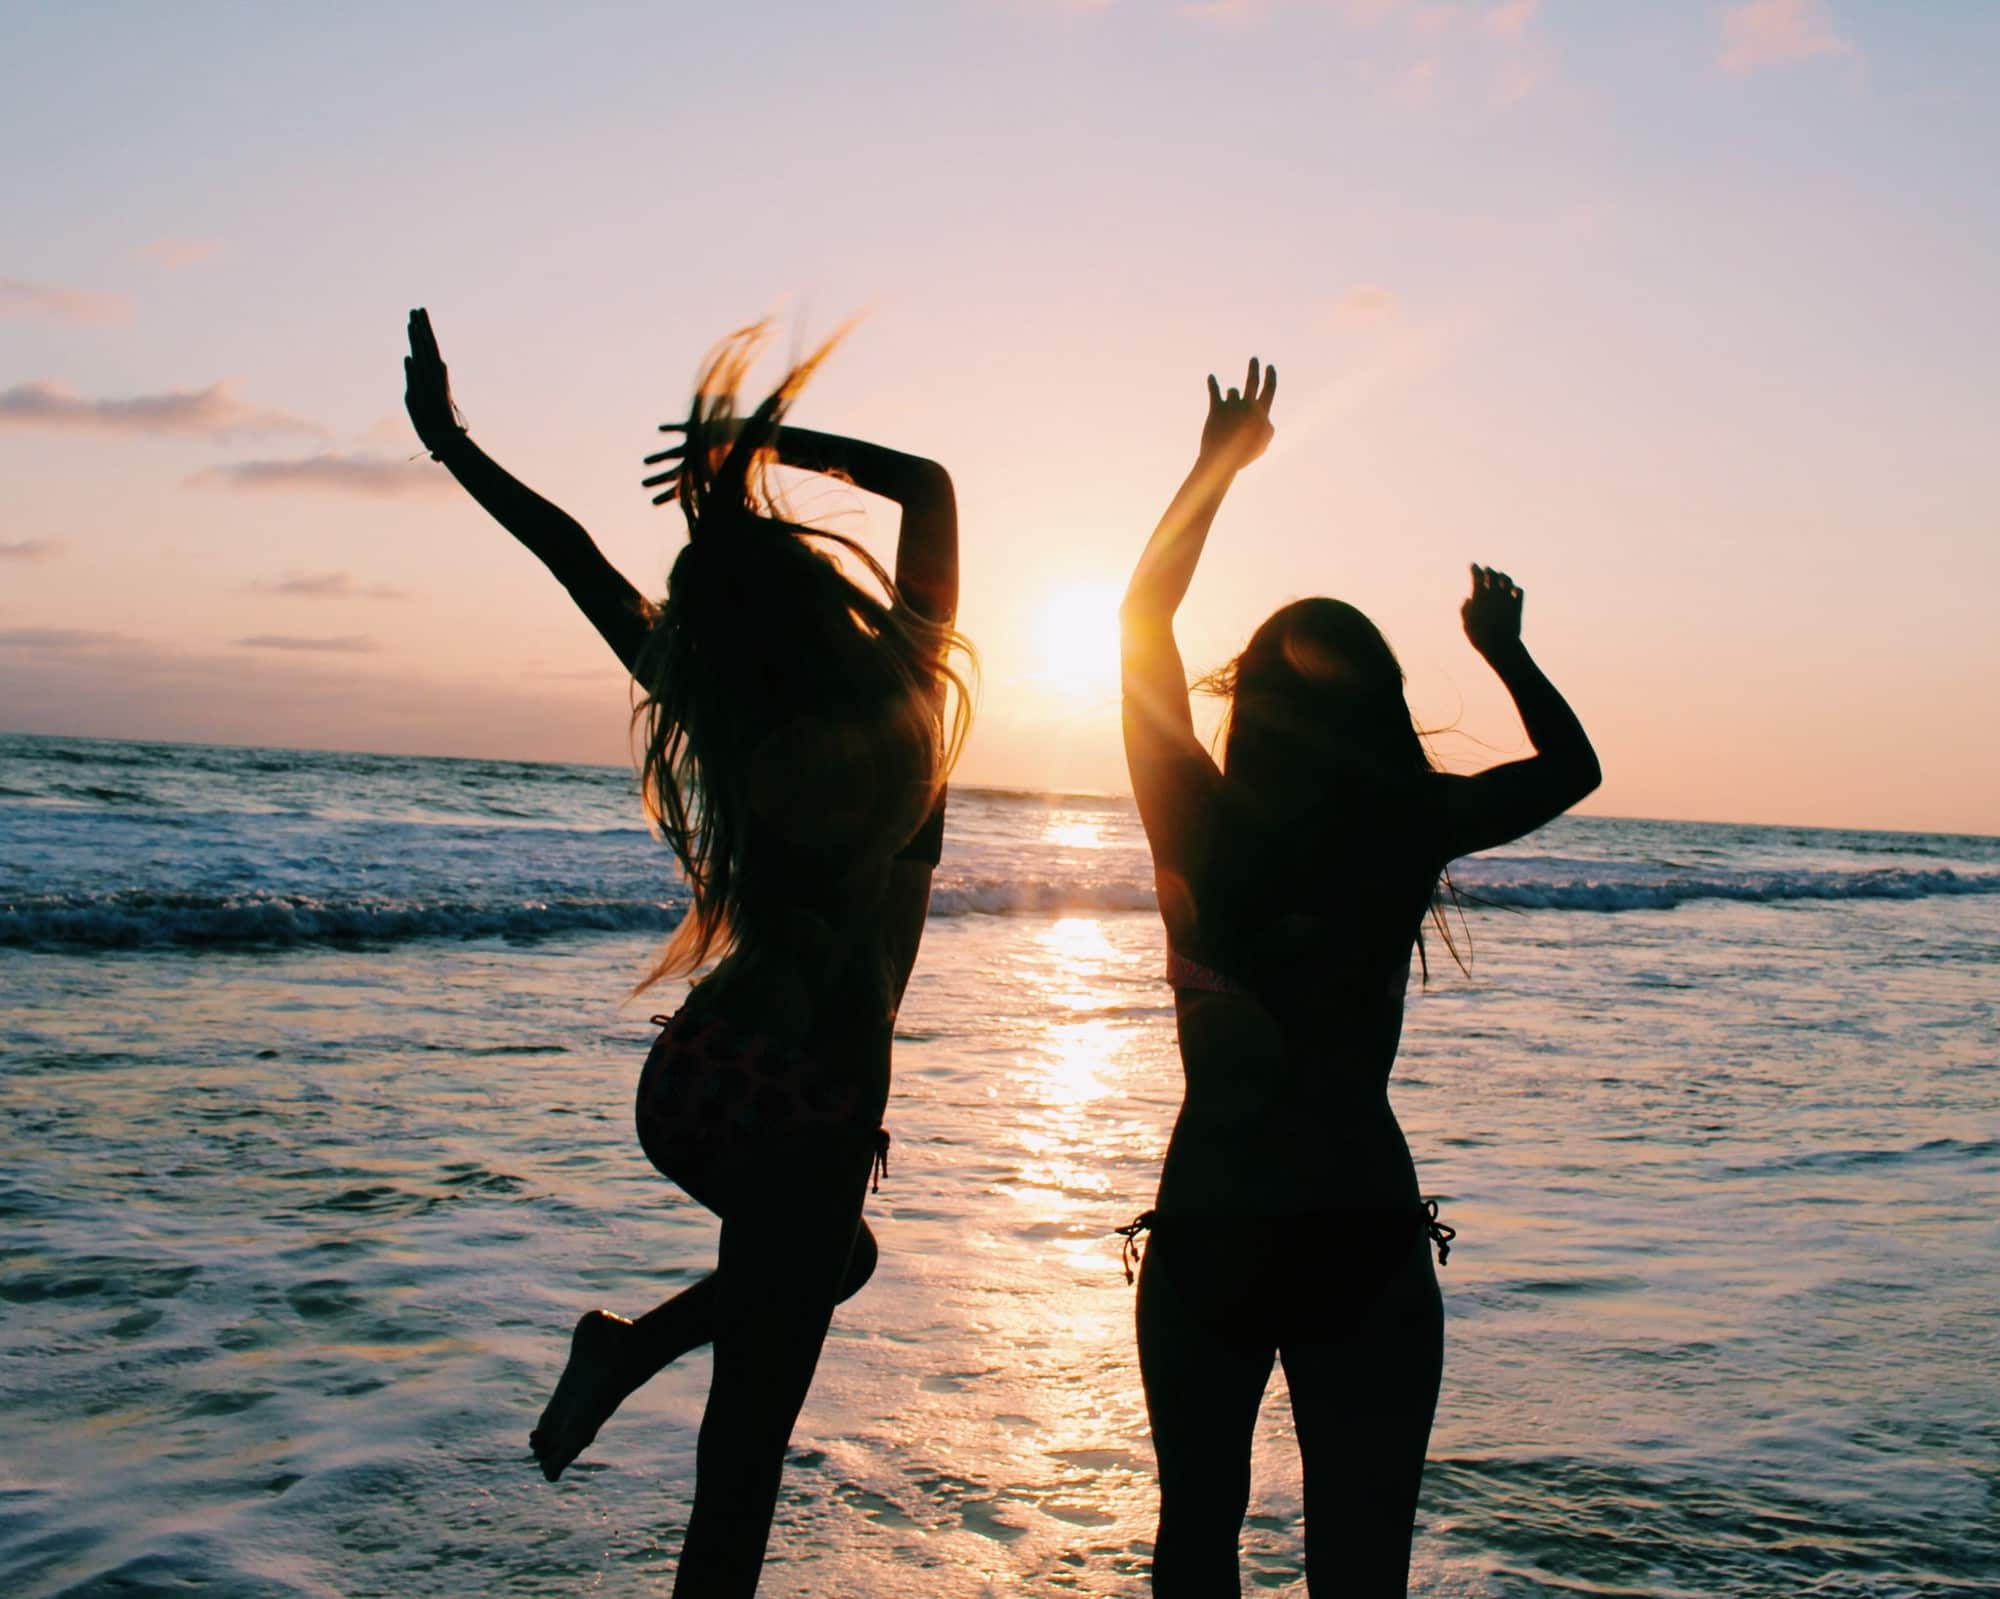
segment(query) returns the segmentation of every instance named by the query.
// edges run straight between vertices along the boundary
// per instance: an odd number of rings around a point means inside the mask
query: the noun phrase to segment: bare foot
[[[529,1441],[545,1477],[553,1483],[592,1440],[626,1395],[624,1350],[634,1323],[600,1309],[586,1313],[575,1326],[567,1365]]]

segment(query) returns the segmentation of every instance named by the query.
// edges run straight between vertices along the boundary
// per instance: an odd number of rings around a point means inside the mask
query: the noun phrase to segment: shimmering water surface
[[[644,1593],[663,1588],[687,1505],[708,1359],[692,1356],[635,1399],[558,1487],[542,1482],[524,1447],[576,1314],[594,1303],[636,1313],[710,1262],[714,1223],[650,1170],[633,1141],[628,1102],[658,1000],[620,1001],[679,902],[660,852],[631,822],[630,777],[600,770],[0,737],[0,1412],[0,1591],[10,1595]],[[2000,1589],[2000,841],[1576,819],[1465,868],[1474,973],[1439,964],[1413,1000],[1394,1094],[1424,1179],[1461,1233],[1445,1270],[1448,1358],[1420,1525],[1414,1590],[1432,1595],[1986,1595]],[[763,1591],[775,1595],[1143,1595],[1156,1493],[1114,1227],[1147,1204],[1180,1085],[1141,840],[1124,801],[956,795],[937,907],[898,1034],[891,1179],[869,1207],[885,1250],[876,1280],[841,1312],[796,1436]],[[1302,1595],[1297,1458],[1278,1374],[1260,1428],[1245,1584]],[[1300,1236],[1301,1271],[1340,1241]]]

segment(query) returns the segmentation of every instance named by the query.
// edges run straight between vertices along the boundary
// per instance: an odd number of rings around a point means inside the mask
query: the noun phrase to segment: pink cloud
[[[1504,64],[1496,71],[1490,86],[1489,103],[1495,110],[1506,110],[1527,100],[1549,81],[1552,72],[1543,62],[1532,59],[1515,59]]]
[[[1263,0],[1197,0],[1179,7],[1179,14],[1204,23],[1226,25],[1241,25],[1257,20],[1264,11]]]
[[[62,651],[96,648],[124,641],[123,636],[113,632],[81,629],[24,627],[20,628],[0,629],[0,649],[17,649]]]
[[[324,434],[324,428],[283,412],[254,410],[231,395],[228,383],[218,383],[197,391],[177,390],[128,398],[86,400],[60,384],[37,379],[0,392],[0,426],[28,426],[191,435],[219,440],[247,434],[291,433]]]
[[[351,654],[376,652],[380,647],[372,639],[359,635],[344,635],[333,637],[261,634],[237,639],[232,642],[238,647],[291,652]]]
[[[451,478],[431,463],[365,454],[328,453],[297,459],[250,460],[211,467],[194,474],[187,480],[190,484],[246,492],[300,490],[352,493],[380,497],[438,492],[450,486]]]
[[[413,428],[406,415],[398,412],[383,417],[358,436],[359,442],[369,445],[397,447],[413,450],[417,448],[418,442]]]
[[[162,237],[139,247],[135,253],[141,258],[169,269],[184,268],[212,258],[221,253],[225,247],[218,241],[181,237]]]
[[[1539,8],[1540,0],[1505,0],[1489,7],[1482,19],[1483,28],[1491,35],[1507,39],[1518,39],[1524,34]]]
[[[383,600],[406,599],[406,592],[387,585],[360,585],[349,573],[336,571],[320,573],[292,573],[282,579],[261,581],[251,585],[254,591],[277,595],[311,598],[359,598]]]
[[[1753,0],[1725,11],[1722,20],[1724,47],[1718,59],[1723,70],[1744,74],[1763,66],[1805,60],[1820,56],[1853,53],[1855,46],[1832,31],[1822,0]]]
[[[1334,306],[1334,318],[1336,322],[1349,324],[1380,319],[1393,314],[1398,305],[1397,296],[1387,288],[1377,284],[1365,283],[1352,286],[1340,295]]]
[[[77,323],[125,322],[131,316],[131,302],[126,295],[16,279],[0,279],[0,316],[40,317]]]
[[[58,557],[65,547],[64,542],[56,539],[40,538],[20,541],[0,542],[0,560],[16,561],[28,564],[41,564]]]
[[[1437,89],[1441,73],[1441,63],[1437,57],[1428,57],[1413,65],[1403,73],[1392,91],[1394,100],[1407,107],[1417,107],[1429,103]]]

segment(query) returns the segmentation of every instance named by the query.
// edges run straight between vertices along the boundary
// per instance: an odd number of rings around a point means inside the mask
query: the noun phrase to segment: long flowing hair
[[[643,800],[651,822],[672,850],[690,886],[691,906],[635,992],[724,956],[782,912],[801,865],[834,874],[841,864],[824,857],[859,848],[889,856],[926,817],[962,748],[969,725],[974,657],[962,634],[912,608],[882,565],[852,537],[792,519],[774,480],[777,431],[791,403],[846,330],[803,357],[748,416],[737,415],[737,391],[772,332],[768,320],[732,332],[706,358],[685,427],[685,451],[674,490],[689,532],[636,665],[633,722]],[[855,827],[829,833],[808,816],[792,829],[759,825],[776,797],[803,795],[852,803]],[[775,749],[772,735],[800,726],[816,730]],[[874,591],[844,573],[835,551],[873,581]]]
[[[1292,602],[1267,617],[1238,656],[1194,685],[1229,700],[1223,735],[1225,781],[1239,789],[1280,774],[1296,778],[1304,749],[1323,749],[1321,801],[1346,821],[1379,826],[1409,800],[1418,781],[1440,768],[1404,699],[1405,673],[1383,634],[1363,612],[1341,600],[1319,597]],[[1430,920],[1460,970],[1470,970],[1470,946],[1459,894],[1446,868],[1430,896]],[[1428,961],[1420,926],[1417,947],[1427,982]],[[1285,723],[1311,731],[1304,739],[1287,734]],[[1461,930],[1455,937],[1449,913],[1458,912]]]

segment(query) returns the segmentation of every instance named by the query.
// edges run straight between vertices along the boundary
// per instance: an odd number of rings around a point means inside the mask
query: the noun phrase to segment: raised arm
[[[1275,368],[1260,371],[1256,358],[1250,360],[1243,391],[1231,388],[1225,397],[1212,374],[1208,379],[1209,409],[1196,462],[1152,534],[1130,582],[1120,612],[1123,733],[1133,788],[1157,861],[1185,818],[1185,783],[1214,781],[1215,766],[1195,735],[1183,663],[1173,633],[1173,618],[1191,583],[1213,521],[1237,472],[1261,455],[1274,434],[1269,415],[1276,384]]]
[[[1498,675],[1512,697],[1535,755],[1466,777],[1443,776],[1446,859],[1509,842],[1549,822],[1592,792],[1601,782],[1601,767],[1582,725],[1560,693],[1531,658],[1520,637],[1523,592],[1505,573],[1473,565],[1471,593],[1461,609],[1467,638]]]
[[[955,619],[958,595],[957,519],[953,485],[946,469],[933,460],[845,436],[785,425],[777,430],[776,447],[780,463],[796,469],[838,475],[865,491],[896,502],[903,510],[894,574],[899,589],[912,606],[931,620],[948,623]],[[646,464],[664,467],[644,485],[658,490],[653,502],[663,504],[676,496],[685,446],[676,445],[646,458]],[[684,424],[662,424],[662,432],[685,432]]]
[[[421,441],[475,500],[551,570],[626,668],[633,673],[654,616],[654,607],[611,565],[578,522],[510,475],[471,441],[452,404],[447,373],[425,309],[411,312],[409,323],[410,354],[406,359],[406,406]]]

